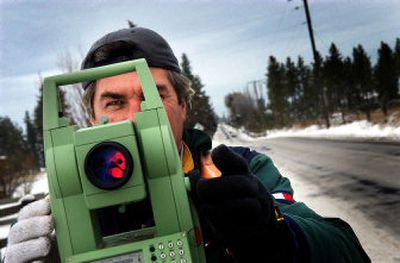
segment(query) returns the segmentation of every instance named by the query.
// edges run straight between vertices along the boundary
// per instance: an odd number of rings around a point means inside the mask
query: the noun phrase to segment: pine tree
[[[287,57],[285,67],[285,83],[286,87],[285,90],[287,91],[286,98],[288,105],[288,115],[290,118],[289,122],[292,123],[295,121],[298,121],[299,117],[299,96],[300,98],[299,89],[298,74],[297,69],[295,64],[291,59],[290,57]]]
[[[267,128],[271,126],[269,118],[268,118],[266,102],[264,98],[263,94],[265,94],[264,87],[265,82],[266,81],[263,80],[259,81],[252,81],[253,91],[255,95],[253,99],[250,95],[252,106],[253,104],[253,109],[251,118],[249,121],[249,129],[254,132],[262,132],[266,130]]]
[[[192,98],[191,104],[191,109],[189,110],[185,124],[187,128],[192,128],[199,124],[203,127],[206,133],[211,136],[215,133],[217,126],[217,118],[211,105],[209,97],[205,94],[204,87],[199,76],[193,74],[191,67],[190,62],[186,54],[182,54],[182,59],[181,64],[182,72],[192,83],[192,88],[195,92]]]
[[[9,156],[14,154],[20,149],[25,149],[25,145],[23,135],[22,129],[12,122],[9,117],[1,117],[0,115],[0,155],[4,155]]]
[[[343,61],[342,56],[334,43],[332,43],[329,49],[329,54],[326,58],[323,67],[323,83],[327,90],[328,108],[330,112],[341,111],[342,118],[342,122],[345,122],[345,110],[344,95],[345,93],[343,79]]]
[[[0,117],[0,189],[0,198],[10,196],[18,185],[24,180],[25,175],[30,173],[36,168],[33,157],[29,150],[23,135],[22,129],[16,125],[7,117]]]
[[[45,166],[44,155],[43,132],[43,80],[40,74],[39,75],[39,95],[38,95],[35,108],[34,107],[33,120],[34,128],[36,129],[36,133],[37,139],[36,138],[37,145],[36,149],[37,151],[36,156],[40,167],[44,167]]]
[[[394,51],[395,61],[396,73],[398,80],[400,77],[400,38],[396,38],[395,46]]]
[[[279,127],[284,127],[288,123],[287,116],[288,103],[287,98],[288,91],[285,82],[285,67],[277,61],[275,57],[271,56],[270,55],[269,59],[266,76],[267,76],[267,90],[269,102],[268,106],[272,113],[273,118],[275,124]]]
[[[357,93],[358,97],[357,103],[355,103],[361,111],[365,113],[368,121],[372,120],[371,119],[371,115],[370,113],[374,106],[373,101],[373,91],[372,68],[370,59],[367,55],[362,45],[358,45],[357,47],[353,48],[353,52],[352,54],[353,58],[352,69],[352,75],[354,82],[354,88]]]
[[[357,110],[357,109],[359,102],[360,93],[358,89],[356,89],[354,83],[353,70],[353,66],[352,61],[350,57],[346,57],[343,59],[342,70],[342,85],[343,83],[342,90],[343,94],[342,95],[342,107],[348,110],[353,111]]]
[[[318,98],[318,99],[315,103],[319,106],[315,106],[318,108],[318,112],[320,116],[320,119],[324,119],[326,127],[329,128],[330,126],[329,111],[329,103],[327,95],[327,89],[323,81],[323,66],[324,62],[319,52],[318,53],[317,51],[315,59],[313,64],[312,62],[312,90],[317,94]]]
[[[378,97],[381,108],[385,116],[387,116],[387,111],[389,106],[393,103],[398,96],[398,78],[396,77],[395,62],[395,58],[392,50],[388,44],[382,41],[379,49],[378,50],[378,60],[375,66],[374,73],[376,82],[376,86],[378,93]]]
[[[315,85],[312,85],[312,75],[310,67],[306,66],[303,58],[299,55],[296,66],[298,74],[299,87],[298,94],[299,98],[298,109],[300,116],[300,121],[310,120],[318,118],[319,114],[318,94],[318,90],[315,89]]]
[[[26,129],[26,139],[27,149],[32,156],[35,162],[35,166],[39,169],[39,164],[38,151],[37,146],[38,148],[37,138],[38,140],[37,130],[34,125],[33,120],[31,120],[30,116],[28,111],[25,111],[25,116],[24,120]]]

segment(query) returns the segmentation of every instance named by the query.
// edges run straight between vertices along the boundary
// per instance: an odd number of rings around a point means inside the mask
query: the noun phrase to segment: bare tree
[[[89,118],[86,112],[82,103],[83,90],[81,85],[77,82],[76,84],[60,87],[62,93],[61,96],[63,104],[63,111],[65,115],[70,121],[71,123],[76,124],[80,127],[85,127],[89,126]],[[79,64],[77,60],[71,54],[69,50],[64,50],[58,54],[57,62],[56,64],[60,70],[61,70],[65,73],[73,72],[79,69]]]

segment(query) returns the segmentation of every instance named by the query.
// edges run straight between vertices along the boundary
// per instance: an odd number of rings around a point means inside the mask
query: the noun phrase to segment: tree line
[[[325,123],[329,128],[332,117],[339,118],[342,123],[346,122],[349,115],[353,113],[362,113],[370,121],[372,111],[379,109],[383,112],[384,116],[388,116],[388,109],[400,105],[399,87],[400,69],[400,38],[397,38],[393,50],[386,42],[381,42],[377,54],[377,60],[374,65],[361,43],[352,49],[352,55],[344,57],[334,43],[330,44],[329,53],[324,59],[318,52],[315,61],[308,66],[300,55],[295,62],[289,56],[284,62],[280,62],[273,56],[269,56],[266,75],[266,90],[262,89],[268,98],[268,102],[260,95],[261,89],[256,93],[248,89],[242,92],[235,92],[228,94],[225,98],[225,104],[229,111],[228,122],[235,126],[243,126],[251,131],[258,131],[273,128],[287,127],[300,123]]]
[[[17,124],[13,123],[9,117],[5,116],[0,116],[0,198],[9,197],[19,185],[23,185],[24,189],[21,189],[26,193],[30,192],[31,185],[34,180],[34,176],[39,170],[43,161],[43,146],[41,138],[36,128],[39,124],[41,117],[41,112],[38,112],[35,107],[34,119],[26,110],[24,119],[25,133]]]

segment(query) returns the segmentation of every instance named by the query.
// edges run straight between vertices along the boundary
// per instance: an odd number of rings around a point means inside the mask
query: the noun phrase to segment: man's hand
[[[49,199],[46,198],[41,200],[33,202],[23,207],[18,214],[17,222],[11,227],[8,237],[8,241],[5,256],[5,263],[10,263],[31,262],[35,260],[40,260],[49,255],[51,247],[52,240],[55,236],[51,236],[54,229],[54,224],[52,216],[50,214],[50,206]],[[37,262],[44,262],[42,261],[34,261]]]
[[[223,246],[231,250],[235,258],[240,262],[264,262],[278,259],[282,262],[290,261],[293,251],[293,237],[285,222],[283,229],[281,223],[276,222],[273,200],[270,194],[264,186],[249,170],[246,160],[233,152],[226,145],[221,145],[212,151],[212,159],[217,168],[222,172],[222,176],[211,179],[200,179],[196,182],[195,189],[198,200],[197,202],[200,210],[210,225],[215,239]],[[282,251],[281,243],[285,243],[285,251]]]

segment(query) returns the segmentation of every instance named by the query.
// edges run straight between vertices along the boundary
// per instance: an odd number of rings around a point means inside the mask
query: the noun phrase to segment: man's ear
[[[182,116],[181,116],[184,122],[186,120],[187,112],[187,105],[186,101],[183,100],[179,105],[179,108],[180,106]]]

